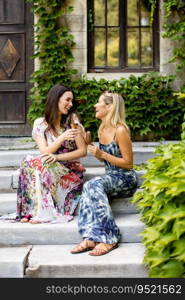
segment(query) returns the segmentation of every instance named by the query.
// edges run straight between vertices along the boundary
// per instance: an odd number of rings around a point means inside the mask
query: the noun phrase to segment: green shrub
[[[109,81],[104,79],[98,80],[89,80],[85,78],[72,82],[72,87],[79,102],[78,110],[81,116],[84,127],[92,132],[94,139],[97,139],[97,130],[99,123],[99,121],[95,119],[95,113],[94,106],[103,90],[107,90],[120,93],[124,97],[126,108],[126,121],[130,128],[133,140],[157,140],[164,138],[169,140],[180,139],[181,127],[185,110],[185,98],[180,98],[178,94],[174,94],[170,84],[173,81],[174,77],[170,76],[166,77],[157,75],[154,73],[149,73],[140,77],[136,77],[132,75],[127,79],[123,78],[116,80]]]
[[[116,80],[109,81],[104,79],[98,80],[92,80],[84,78],[71,81],[70,87],[71,86],[75,94],[78,101],[78,110],[83,124],[86,129],[91,131],[94,140],[97,140],[97,130],[100,122],[95,117],[95,112],[94,105],[103,91],[107,90],[120,93],[123,97],[125,101],[126,111],[126,121],[130,128],[133,140],[158,140],[162,138],[170,140],[176,140],[180,139],[181,129],[181,125],[183,121],[183,116],[185,112],[185,97],[179,96],[179,93],[174,93],[170,85],[174,78],[171,76],[159,76],[154,73],[149,73],[140,77],[136,77],[132,75],[127,79],[123,78]],[[32,98],[33,102],[29,112],[29,118],[31,122],[43,114],[44,105],[47,92],[46,87],[49,89],[50,84],[55,81],[50,80],[48,83],[48,88],[45,84],[43,91],[41,83],[39,94],[36,90],[40,86],[36,86]]]
[[[182,130],[181,139],[185,141],[185,115],[184,117],[184,121],[182,125]]]
[[[156,150],[157,156],[149,160],[145,168],[147,171],[144,176],[145,180],[142,186],[143,191],[136,193],[132,199],[132,203],[136,203],[146,227],[142,233],[143,239],[143,244],[145,245],[146,249],[144,260],[149,269],[149,277],[166,278],[176,278],[185,277],[185,145],[184,140],[176,144],[172,143],[160,146]]]

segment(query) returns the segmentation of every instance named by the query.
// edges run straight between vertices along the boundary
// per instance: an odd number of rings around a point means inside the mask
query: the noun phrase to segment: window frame
[[[153,45],[153,66],[147,67],[130,67],[126,66],[127,60],[127,37],[126,39],[127,32],[127,28],[130,28],[127,25],[127,3],[129,0],[125,1],[119,0],[119,20],[120,34],[119,57],[119,67],[94,67],[94,35],[92,29],[92,25],[89,21],[89,13],[94,11],[93,3],[94,5],[94,0],[88,0],[87,3],[87,44],[88,42],[87,51],[87,57],[88,69],[87,67],[89,73],[123,73],[140,72],[159,71],[159,5],[158,0],[154,14],[153,27],[152,25],[153,39],[152,41]],[[141,26],[140,24],[134,27],[139,28],[146,28],[150,26]],[[105,15],[107,11],[106,4],[105,5]],[[91,16],[93,23],[93,16]],[[106,23],[105,26],[101,26],[106,28]],[[139,50],[139,56],[141,53]],[[142,40],[140,38],[139,42]],[[135,26],[131,26],[132,28]],[[112,27],[114,26],[109,26]],[[106,38],[107,40],[107,35]]]

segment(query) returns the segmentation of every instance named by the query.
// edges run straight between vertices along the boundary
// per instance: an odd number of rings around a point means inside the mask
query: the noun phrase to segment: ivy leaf
[[[172,232],[173,230],[173,232],[177,237],[178,238],[183,234],[185,233],[185,220],[183,219],[176,219],[173,225]]]
[[[160,234],[159,230],[158,230],[153,227],[149,227],[145,228],[144,232],[139,235],[142,235],[144,238],[145,245],[150,244],[157,240],[159,238]]]
[[[140,192],[136,192],[132,198],[131,201],[132,205],[133,204],[137,202],[143,198],[143,191],[138,191]]]
[[[151,269],[150,273],[149,271],[149,276],[153,278],[179,278],[183,276],[185,269],[183,263],[176,260],[171,260],[159,266],[158,267],[158,268]]]
[[[185,262],[185,238],[181,239],[173,243],[174,250],[171,256],[176,257],[176,259],[178,259]]]
[[[173,233],[170,232],[166,234],[162,234],[160,235],[159,233],[160,238],[156,241],[155,245],[158,247],[162,247],[161,246],[165,248],[166,246],[170,244],[177,239],[176,235]]]
[[[181,206],[178,208],[175,207],[175,204],[169,204],[169,205],[165,207],[159,215],[159,218],[163,220],[164,220],[165,223],[167,223],[173,220],[180,218],[184,218],[185,216],[185,211],[183,206]]]
[[[150,265],[151,268],[153,268],[161,264],[162,263],[163,263],[169,259],[169,254],[167,250],[163,252],[159,253],[158,251],[154,250],[149,249],[151,250],[149,251],[148,251],[144,258],[144,262],[145,262]]]

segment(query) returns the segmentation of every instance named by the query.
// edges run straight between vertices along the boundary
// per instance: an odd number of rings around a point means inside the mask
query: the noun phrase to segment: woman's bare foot
[[[31,224],[39,224],[43,222],[36,220],[32,219],[28,222]]]
[[[83,240],[80,244],[76,245],[70,252],[73,254],[75,254],[85,252],[93,249],[96,245],[97,244],[93,241],[89,240]]]
[[[108,253],[114,249],[116,249],[118,247],[118,243],[110,244],[103,243],[99,243],[94,247],[93,251],[89,252],[89,255],[94,256],[99,256],[104,255]]]
[[[27,223],[29,221],[28,218],[24,217],[19,221],[22,223]]]

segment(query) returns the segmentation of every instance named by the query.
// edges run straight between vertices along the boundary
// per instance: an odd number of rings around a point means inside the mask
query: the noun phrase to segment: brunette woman
[[[35,120],[33,127],[32,135],[39,149],[40,155],[36,157],[28,156],[23,160],[20,169],[17,197],[17,220],[34,224],[45,222],[58,222],[69,221],[73,219],[73,215],[78,203],[78,197],[82,189],[83,183],[83,174],[84,170],[83,166],[79,163],[78,159],[86,155],[86,146],[80,130],[72,128],[72,120],[75,110],[75,100],[72,90],[68,87],[58,84],[51,88],[48,94],[45,110],[44,117]]]

